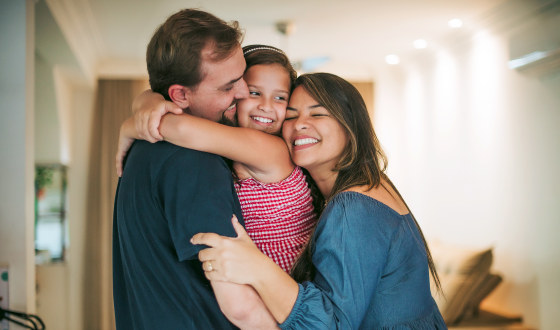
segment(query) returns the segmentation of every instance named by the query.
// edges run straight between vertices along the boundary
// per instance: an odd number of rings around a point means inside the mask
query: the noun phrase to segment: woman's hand
[[[196,244],[203,244],[210,247],[200,251],[198,256],[203,265],[203,269],[207,278],[212,281],[226,281],[241,284],[247,284],[252,285],[257,282],[262,274],[261,271],[266,263],[271,263],[276,266],[272,260],[262,253],[252,241],[241,224],[240,224],[234,214],[232,218],[233,225],[235,230],[238,235],[236,238],[225,237],[214,233],[201,233],[197,234],[191,239],[191,243]]]
[[[159,126],[162,116],[169,112],[176,114],[182,114],[183,110],[173,102],[165,100],[163,96],[150,90],[146,90],[134,99],[132,106],[136,130],[140,139],[146,140],[153,143],[163,140],[163,138],[159,132]]]

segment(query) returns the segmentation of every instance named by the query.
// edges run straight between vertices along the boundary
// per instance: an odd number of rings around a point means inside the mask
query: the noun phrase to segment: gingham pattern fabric
[[[308,240],[313,226],[317,219],[312,204],[312,197],[304,175],[300,167],[296,167],[289,177],[278,183],[262,183],[252,178],[236,181],[235,186],[241,206],[247,232],[260,250],[276,262],[286,272],[290,271],[296,259]]]

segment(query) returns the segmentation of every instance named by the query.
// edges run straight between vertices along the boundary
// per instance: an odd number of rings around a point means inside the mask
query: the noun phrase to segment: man
[[[261,328],[275,326],[274,321],[252,288],[223,282],[207,282],[196,254],[202,247],[192,245],[189,240],[197,232],[212,232],[229,236],[236,236],[230,220],[233,213],[241,220],[240,207],[233,186],[231,172],[221,157],[180,147],[164,142],[152,144],[145,141],[137,141],[130,150],[117,191],[114,213],[113,262],[114,300],[117,329],[228,329],[234,327],[221,312],[216,299],[220,301],[224,313],[239,327]],[[236,25],[231,26],[212,15],[202,11],[186,9],[173,15],[154,33],[147,50],[147,64],[152,90],[160,93],[190,114],[223,123],[234,123],[237,101],[248,96],[248,89],[243,79],[245,64],[240,45],[241,33]]]

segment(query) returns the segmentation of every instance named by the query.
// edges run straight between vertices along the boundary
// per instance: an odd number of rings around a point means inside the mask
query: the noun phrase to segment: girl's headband
[[[285,55],[284,52],[278,49],[272,47],[268,47],[264,46],[262,47],[258,47],[252,48],[248,50],[245,51],[243,55],[245,56],[250,53],[257,50],[269,50],[277,52],[283,55]]]

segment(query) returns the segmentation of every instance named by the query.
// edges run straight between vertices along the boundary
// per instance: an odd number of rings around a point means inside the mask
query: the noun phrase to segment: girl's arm
[[[227,126],[205,119],[186,114],[178,115],[168,114],[163,117],[160,126],[160,132],[165,140],[180,146],[201,151],[217,154],[243,164],[253,178],[266,183],[281,181],[290,175],[294,167],[285,143],[280,137],[272,135],[253,129]]]
[[[132,108],[136,122],[136,128],[139,133],[139,139],[147,140],[152,143],[163,140],[163,138],[159,132],[159,125],[163,115],[169,112],[176,114],[182,114],[183,110],[173,102],[165,100],[162,95],[151,90],[146,90],[133,99]]]
[[[185,114],[178,116],[170,114],[163,116],[167,112],[176,113],[182,113],[181,109],[172,102],[165,101],[161,95],[148,90],[136,97],[133,103],[134,117],[127,119],[121,127],[116,160],[117,173],[120,177],[122,173],[123,160],[134,139],[143,139],[153,143],[163,139],[180,146],[201,151],[217,154],[242,164],[250,176],[264,183],[279,182],[290,175],[294,167],[285,144],[281,138],[252,129],[225,126],[205,119]]]
[[[132,109],[134,114],[134,119],[129,118],[121,127],[118,145],[118,150],[116,156],[116,163],[117,173],[120,178],[122,174],[123,160],[127,152],[135,139],[142,139],[154,143],[163,139],[158,130],[162,116],[167,113],[182,114],[183,110],[173,102],[165,100],[163,96],[148,89],[143,92],[134,98],[132,105]]]
[[[135,127],[135,122],[134,117],[129,117],[121,126],[119,136],[118,147],[116,157],[116,163],[117,173],[119,177],[122,176],[123,168],[123,162],[126,155],[131,146],[135,139],[143,139],[140,135]]]
[[[227,126],[187,114],[177,115],[168,114],[161,119],[160,131],[167,141],[180,146],[201,151],[217,154],[243,164],[253,178],[266,183],[280,181],[290,175],[293,170],[293,166],[285,143],[281,138],[253,129]],[[135,139],[147,139],[138,129],[138,117],[129,117],[121,126],[116,161],[117,173],[121,177],[124,157]]]

